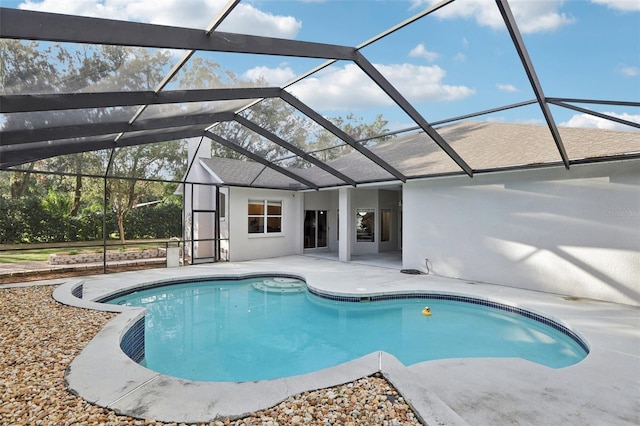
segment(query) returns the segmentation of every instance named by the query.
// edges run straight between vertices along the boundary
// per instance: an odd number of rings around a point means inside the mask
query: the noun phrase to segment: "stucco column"
[[[351,198],[352,194],[352,190],[349,188],[339,188],[339,241],[338,248],[340,261],[347,262],[351,261],[351,252],[353,240],[353,219]]]

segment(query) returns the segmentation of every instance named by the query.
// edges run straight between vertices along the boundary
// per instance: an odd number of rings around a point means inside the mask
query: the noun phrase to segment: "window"
[[[375,240],[374,234],[375,218],[375,209],[357,209],[356,216],[356,228],[357,236],[356,241],[361,242],[374,242]]]
[[[282,232],[282,201],[264,200],[249,200],[248,205],[248,232],[251,234],[276,233]]]
[[[222,221],[226,219],[226,194],[222,192],[219,192],[219,196],[217,209],[218,211],[219,217]]]

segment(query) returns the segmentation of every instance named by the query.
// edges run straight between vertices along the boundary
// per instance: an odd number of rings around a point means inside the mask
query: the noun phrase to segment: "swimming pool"
[[[158,286],[109,299],[109,303],[146,307],[147,311],[144,328],[144,358],[140,363],[153,370],[171,376],[200,381],[255,381],[299,375],[340,364],[376,351],[384,351],[392,354],[406,365],[434,359],[480,357],[518,357],[554,368],[559,368],[574,364],[587,356],[586,346],[569,330],[536,314],[491,302],[457,296],[417,294],[341,297],[313,294],[305,289],[304,283],[285,277],[259,277],[242,280],[219,280]],[[425,316],[422,312],[425,305],[429,305],[433,315]]]

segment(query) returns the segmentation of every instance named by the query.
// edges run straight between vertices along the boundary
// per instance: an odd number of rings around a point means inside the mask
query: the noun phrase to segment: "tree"
[[[260,101],[239,114],[306,152],[314,152],[319,159],[326,161],[337,158],[349,152],[353,149],[328,131],[299,112],[293,107],[279,98],[271,98]],[[306,163],[286,149],[266,139],[247,128],[235,122],[223,122],[216,125],[211,131],[229,141],[270,161],[277,161],[280,166],[307,167]],[[182,72],[179,85],[183,88],[197,89],[205,87],[264,87],[269,84],[261,78],[255,81],[244,81],[230,71],[222,71],[219,64],[202,58],[197,58],[190,61]],[[345,118],[339,117],[330,119],[334,124],[356,140],[378,135],[387,132],[388,122],[379,114],[372,123],[365,123],[363,118],[358,118],[349,113]],[[214,142],[212,149],[212,156],[241,160],[246,159],[243,155],[232,149]],[[244,106],[249,101],[242,100],[211,103],[210,108],[217,110],[236,110]],[[371,145],[376,142],[367,142],[362,145]]]
[[[374,137],[381,134],[387,133],[389,130],[387,129],[388,121],[384,119],[382,115],[377,115],[373,122],[369,124],[364,123],[363,117],[355,117],[354,113],[349,113],[344,120],[342,117],[335,118],[331,120],[333,124],[340,128],[355,140],[360,140]],[[386,136],[381,138],[376,138],[377,141],[388,140],[393,136]],[[363,144],[370,143],[369,140]]]
[[[14,94],[41,93],[65,93],[81,91],[100,84],[109,74],[121,67],[126,57],[125,50],[113,46],[101,47],[84,45],[70,49],[58,43],[41,45],[37,42],[27,42],[12,40],[1,40],[0,45],[3,60],[0,66],[0,79],[5,93]],[[34,129],[97,122],[107,114],[113,119],[128,119],[117,109],[101,110],[92,109],[88,110],[74,110],[11,114],[4,118],[3,128],[8,130],[29,128]],[[82,193],[82,173],[100,174],[105,172],[100,167],[100,162],[95,153],[84,153],[70,156],[56,157],[39,162],[39,168],[55,172],[70,172],[75,173],[74,201],[69,212],[74,216],[78,214]],[[19,198],[26,190],[25,186],[29,183],[29,173],[22,173],[19,178],[14,179],[11,195]],[[35,163],[29,163],[26,170],[35,171]]]
[[[38,208],[55,210],[54,218],[60,216],[62,209],[68,209],[68,220],[77,219],[88,227],[96,225],[96,212],[102,212],[104,194],[113,214],[117,217],[118,233],[123,244],[126,236],[126,218],[137,203],[167,198],[147,179],[180,179],[186,171],[186,151],[184,141],[169,141],[160,143],[54,157],[25,165],[25,172],[17,172],[1,182],[14,200],[37,194],[40,199],[51,200]],[[0,84],[4,94],[92,92],[123,90],[153,90],[162,79],[173,61],[168,51],[129,47],[80,45],[71,47],[57,43],[45,43],[8,40],[0,40]],[[326,161],[345,155],[353,149],[279,98],[262,100],[240,114],[302,150]],[[0,125],[5,130],[32,129],[105,122],[126,122],[132,118],[137,107],[86,109],[9,114],[0,120]],[[171,83],[183,89],[222,87],[265,87],[268,83],[262,80],[246,81],[211,60],[195,57],[190,60]],[[213,132],[238,145],[284,167],[309,167],[308,162],[234,121],[215,125]],[[238,111],[248,100],[231,100],[180,105],[155,105],[147,108],[141,118],[176,115],[177,107],[181,116],[203,111]],[[386,132],[387,123],[380,115],[371,124],[351,115],[330,119],[356,140]],[[242,159],[242,154],[218,144],[213,144],[213,156]],[[107,178],[107,193],[103,194],[104,181],[88,179],[88,175]],[[46,190],[70,193],[68,197],[56,198]],[[61,174],[56,177],[36,173],[44,170]],[[106,171],[109,157],[113,152],[112,166]],[[34,216],[28,227],[36,227],[38,222]],[[85,230],[81,235],[96,235]],[[374,140],[362,144],[372,146]]]
[[[0,81],[4,94],[52,93],[55,82],[59,80],[59,73],[53,61],[53,46],[46,48],[41,48],[38,42],[34,41],[27,42],[2,39],[0,43],[0,55],[2,59],[0,63]]]
[[[68,48],[59,44],[45,44],[7,40],[1,40],[0,45],[2,60],[0,67],[0,79],[4,93],[14,94],[37,93],[62,93],[84,91],[135,90],[152,90],[162,78],[172,58],[167,51],[156,51],[152,53],[147,49],[110,46],[83,46]],[[116,156],[118,161],[125,161],[122,165],[118,165],[107,173],[131,173],[134,179],[123,185],[117,181],[111,182],[108,189],[117,214],[123,220],[129,206],[140,196],[135,179],[148,177],[157,178],[161,168],[167,175],[178,173],[184,162],[178,157],[184,153],[180,146],[169,142],[160,154],[154,149],[142,148],[134,150],[133,163],[123,160],[124,155]],[[50,158],[26,165],[27,172],[42,170],[73,175],[42,178],[48,181],[47,187],[66,192],[71,188],[74,196],[68,205],[70,217],[78,216],[81,211],[86,175],[105,176],[109,152],[102,151],[81,153]],[[14,114],[3,118],[0,125],[5,129],[41,128],[109,121],[129,121],[136,108],[126,107]],[[35,180],[30,173],[15,172],[10,182],[10,193],[14,199],[31,193],[36,189]],[[164,166],[154,169],[147,166],[152,160]],[[120,234],[124,235],[123,222],[120,222]],[[147,154],[163,157],[142,158]],[[103,190],[93,183],[97,190]]]
[[[363,117],[356,117],[353,113],[349,113],[346,117],[338,117],[330,118],[331,122],[356,141],[373,137],[378,135],[387,133],[389,131],[387,127],[388,123],[381,115],[377,116],[372,123],[365,123]],[[320,128],[312,135],[315,139],[310,145],[314,155],[319,159],[326,162],[343,156],[352,152],[353,148],[345,142],[341,140],[324,128]],[[370,147],[381,141],[390,139],[395,136],[385,136],[383,137],[360,142],[364,147]]]
[[[12,199],[17,199],[29,194],[29,191],[34,188],[35,180],[34,176],[29,172],[33,171],[34,165],[31,163],[25,172],[12,172],[10,179],[10,195]]]
[[[279,99],[266,99],[242,113],[243,116],[286,141],[306,150],[306,141],[308,133],[305,127],[303,119],[295,114],[295,109]],[[266,139],[249,129],[235,122],[220,123],[214,128],[213,132],[234,143],[270,161],[274,161],[291,156],[290,152],[285,148]],[[228,158],[243,159],[242,155],[230,149],[218,144],[213,144],[213,155]]]
[[[138,203],[156,201],[155,197],[163,197],[162,193],[150,191],[154,186],[151,181],[143,179],[154,178],[171,177],[180,172],[181,159],[185,157],[185,146],[177,141],[158,144],[141,145],[121,149],[116,152],[112,164],[112,169],[108,172],[113,176],[121,176],[121,179],[115,177],[107,180],[107,198],[117,217],[118,225],[118,231],[121,243],[125,244],[126,240],[125,221],[126,217]]]

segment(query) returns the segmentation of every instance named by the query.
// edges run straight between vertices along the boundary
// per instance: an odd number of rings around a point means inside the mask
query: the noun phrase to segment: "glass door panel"
[[[318,227],[317,228],[317,248],[323,247],[327,247],[327,211],[318,211],[317,218]]]
[[[327,246],[327,211],[305,210],[304,229],[304,249],[322,248]]]
[[[316,211],[307,210],[305,211],[304,230],[304,249],[312,248],[316,248]]]

